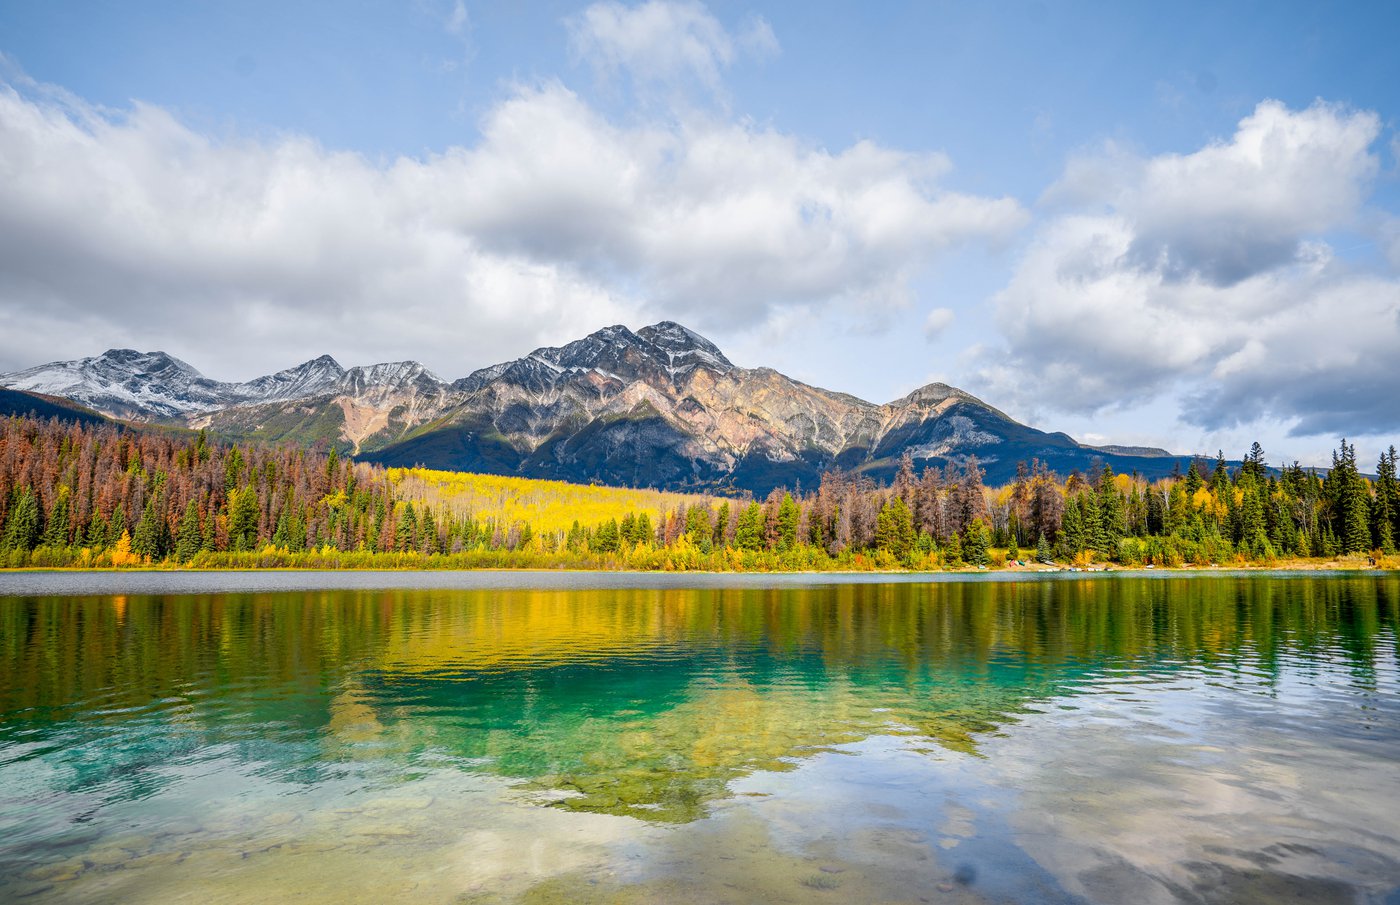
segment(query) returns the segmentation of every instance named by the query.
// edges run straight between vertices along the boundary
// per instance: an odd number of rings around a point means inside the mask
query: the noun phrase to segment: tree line
[[[1381,455],[1373,479],[1361,475],[1354,447],[1343,439],[1326,474],[1296,464],[1270,469],[1257,442],[1239,465],[1193,461],[1185,471],[1157,481],[1099,466],[1062,478],[1036,461],[1021,466],[1011,484],[989,489],[976,460],[918,471],[908,455],[886,486],[860,474],[831,471],[814,490],[776,490],[763,499],[712,499],[547,531],[523,521],[506,522],[406,498],[391,471],[304,448],[218,443],[205,434],[156,433],[28,418],[0,421],[0,564],[8,567],[174,565],[201,567],[315,566],[320,567],[540,567],[763,570],[900,568],[937,569],[1021,561],[1174,565],[1255,562],[1350,555],[1393,556],[1400,531],[1400,489],[1395,448]]]

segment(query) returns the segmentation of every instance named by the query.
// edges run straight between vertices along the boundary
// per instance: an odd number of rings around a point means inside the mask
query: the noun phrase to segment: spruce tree
[[[1386,453],[1382,453],[1377,464],[1377,479],[1372,509],[1372,530],[1375,547],[1388,555],[1394,553],[1397,530],[1400,526],[1400,496],[1400,483],[1397,479],[1396,466],[1396,450],[1392,445]]]
[[[1048,564],[1051,560],[1051,549],[1043,530],[1038,537],[1036,548],[1036,560]]]
[[[1060,550],[1069,559],[1085,549],[1086,540],[1082,509],[1077,499],[1072,499],[1067,502],[1059,537]]]
[[[722,501],[716,512],[712,540],[712,549],[719,549],[724,547],[727,539],[727,534],[730,518],[730,506],[728,501]]]
[[[440,552],[440,540],[434,513],[430,507],[425,507],[421,518],[419,527],[421,552],[430,555]],[[522,535],[521,544],[528,542],[528,537]]]
[[[6,522],[4,533],[0,537],[0,550],[7,551],[15,550],[27,552],[35,547],[42,536],[43,521],[41,508],[38,499],[29,487],[21,486],[16,492]]]
[[[898,559],[905,559],[912,550],[915,540],[912,514],[902,498],[894,495],[882,508],[877,518],[876,541],[877,548],[888,551]]]
[[[1110,539],[1105,527],[1097,493],[1091,490],[1080,494],[1079,499],[1084,539],[1083,547],[1099,553],[1106,554],[1110,551]]]
[[[156,560],[160,559],[164,552],[161,548],[161,540],[159,523],[160,519],[156,498],[152,496],[147,502],[131,540],[131,551],[141,557]]]
[[[781,551],[787,551],[793,549],[797,543],[797,530],[800,519],[800,510],[790,493],[785,493],[779,506],[776,523],[777,549]]]
[[[1095,548],[1107,552],[1116,551],[1123,536],[1127,533],[1121,497],[1114,482],[1114,476],[1111,467],[1106,466],[1100,477],[1095,494],[1101,528],[1101,535],[1097,541],[1103,545]]]
[[[257,546],[258,530],[259,503],[256,492],[252,486],[230,492],[228,504],[228,517],[229,549],[236,552],[253,551]]]
[[[970,521],[964,531],[962,541],[962,556],[968,563],[981,566],[988,564],[988,537],[985,525],[979,517]]]
[[[203,545],[198,503],[191,499],[182,515],[177,527],[175,547],[175,558],[182,563],[187,563],[199,553]]]
[[[408,551],[416,549],[418,540],[418,528],[416,512],[412,502],[408,502],[402,508],[396,528],[394,538],[395,549],[399,551]]]
[[[690,508],[687,513],[685,531],[688,541],[703,553],[708,554],[713,548],[713,540],[714,528],[711,519],[711,511],[706,507],[697,505]]]
[[[763,511],[761,505],[756,502],[752,502],[744,510],[739,519],[736,531],[735,543],[740,549],[754,551],[762,549],[765,545],[765,528]]]
[[[69,546],[70,495],[67,487],[60,487],[58,494],[46,520],[46,524],[42,540],[44,546],[54,548],[60,548]]]

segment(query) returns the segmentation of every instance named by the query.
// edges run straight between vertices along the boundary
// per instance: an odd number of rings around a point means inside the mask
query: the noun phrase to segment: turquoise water
[[[8,575],[0,578],[0,897],[30,902],[572,902],[1395,902],[1400,901],[1400,577],[1372,575],[1098,576],[976,581],[553,575]]]

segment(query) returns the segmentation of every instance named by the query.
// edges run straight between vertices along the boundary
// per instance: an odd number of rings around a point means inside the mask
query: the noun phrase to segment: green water
[[[1130,577],[945,582],[616,576],[258,576],[0,575],[0,901],[47,902],[924,902],[1400,902],[1400,578],[1374,575]]]

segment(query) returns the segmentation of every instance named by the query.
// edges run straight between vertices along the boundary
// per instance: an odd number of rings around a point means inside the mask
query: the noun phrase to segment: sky
[[[740,366],[769,366],[807,382],[885,403],[935,380],[958,385],[1022,421],[1084,440],[1240,456],[1258,439],[1272,463],[1324,464],[1342,435],[1369,461],[1400,435],[1400,3],[1227,3],[639,3],[305,2],[0,2],[0,372],[122,347],[167,351],[219,379],[246,379],[329,353],[346,365],[416,358],[447,379],[606,327],[676,320],[710,337]]]

